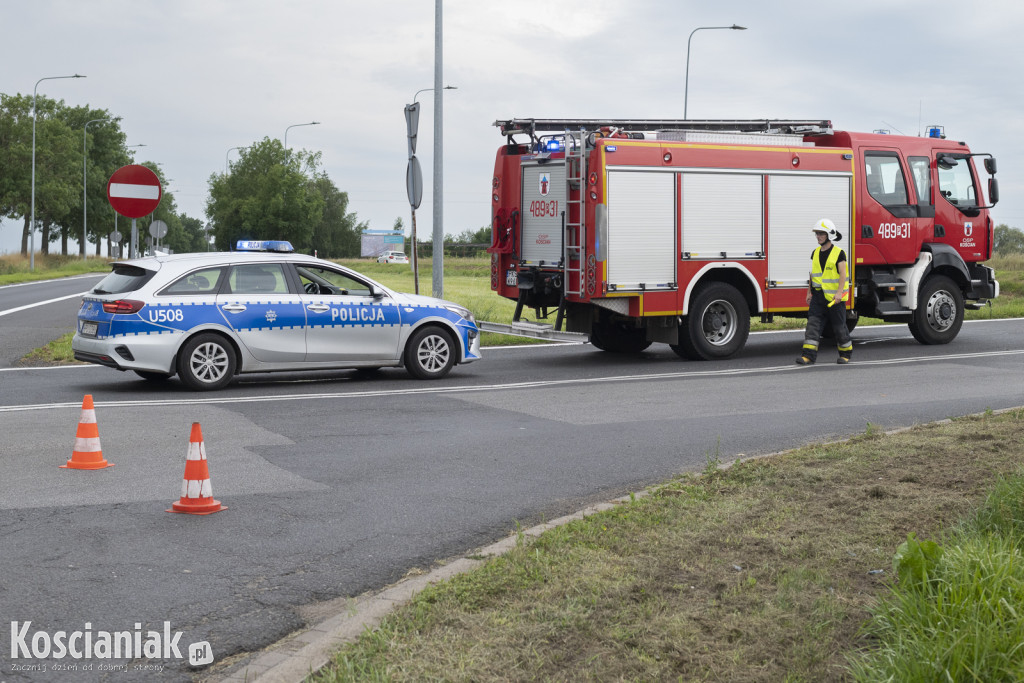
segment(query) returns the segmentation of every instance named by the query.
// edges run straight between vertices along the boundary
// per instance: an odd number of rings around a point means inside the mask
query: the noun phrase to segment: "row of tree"
[[[117,168],[134,162],[134,150],[128,147],[118,118],[107,110],[80,106],[73,107],[44,96],[36,96],[35,205],[36,229],[41,232],[38,248],[45,254],[59,241],[61,254],[67,254],[69,239],[79,241],[79,254],[85,255],[88,245],[82,241],[83,227],[87,227],[86,242],[95,245],[95,254],[101,254],[101,245],[117,227],[122,234],[128,233],[126,220],[119,225],[106,196],[107,181]],[[33,137],[32,96],[0,94],[0,216],[23,221],[21,252],[27,255],[32,211],[32,165]],[[173,249],[185,251],[204,249],[206,244],[201,220],[177,214],[173,193],[166,191],[157,210],[149,220],[163,220],[170,228],[163,242]],[[164,176],[157,163],[145,162],[166,185]]]
[[[138,220],[142,240],[146,238],[145,229],[156,219],[168,224],[168,232],[159,245],[177,252],[207,251],[211,235],[218,249],[229,249],[239,239],[288,239],[302,252],[316,252],[327,258],[358,257],[361,231],[367,226],[348,211],[348,194],[341,192],[321,169],[319,153],[287,152],[279,141],[266,138],[243,150],[228,172],[212,174],[209,180],[210,196],[206,209],[209,227],[201,219],[178,212],[175,198],[158,163],[141,162],[156,173],[165,191],[154,214]],[[116,169],[134,162],[134,150],[128,146],[118,118],[108,110],[67,106],[64,102],[37,95],[35,143],[35,229],[42,233],[36,248],[47,254],[58,241],[62,255],[68,253],[69,240],[78,241],[80,256],[95,244],[94,253],[100,256],[102,243],[117,229],[126,244],[131,221],[116,216],[106,196],[106,184]],[[23,221],[21,253],[28,254],[32,203],[33,97],[0,93],[0,216]],[[82,241],[83,226],[87,228],[86,243]]]

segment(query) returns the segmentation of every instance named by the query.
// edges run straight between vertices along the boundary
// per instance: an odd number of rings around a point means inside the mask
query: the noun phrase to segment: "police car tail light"
[[[116,301],[104,302],[102,305],[104,312],[114,314],[133,314],[138,312],[146,303],[136,300],[114,300]]]

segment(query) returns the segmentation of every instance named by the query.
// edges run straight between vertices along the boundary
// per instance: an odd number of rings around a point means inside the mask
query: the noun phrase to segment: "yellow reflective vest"
[[[836,296],[842,284],[837,265],[839,257],[844,251],[834,244],[827,256],[824,270],[822,270],[819,256],[821,248],[816,248],[812,256],[811,286],[822,290],[825,295],[827,301],[831,302]],[[849,293],[848,287],[842,299],[847,302]]]

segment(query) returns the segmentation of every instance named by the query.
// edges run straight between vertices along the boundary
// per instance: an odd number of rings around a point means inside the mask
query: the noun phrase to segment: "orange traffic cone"
[[[82,412],[76,435],[76,439],[71,459],[64,465],[59,466],[63,468],[82,469],[88,470],[99,469],[114,466],[103,458],[92,395],[85,395],[82,406]]]
[[[204,515],[227,509],[218,501],[213,499],[212,487],[208,469],[207,459],[200,424],[197,422],[192,424],[189,447],[187,452],[185,469],[181,492],[180,501],[172,504],[172,508],[166,511],[171,512]]]

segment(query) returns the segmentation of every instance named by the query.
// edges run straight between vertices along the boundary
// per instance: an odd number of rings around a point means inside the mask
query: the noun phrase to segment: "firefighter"
[[[806,300],[809,307],[807,323],[801,357],[795,361],[800,365],[813,365],[817,359],[819,342],[827,320],[831,322],[839,350],[838,364],[849,364],[852,353],[852,343],[846,321],[846,302],[848,298],[848,266],[845,251],[833,243],[842,239],[833,222],[825,217],[812,227],[819,245],[812,254],[810,277]]]

